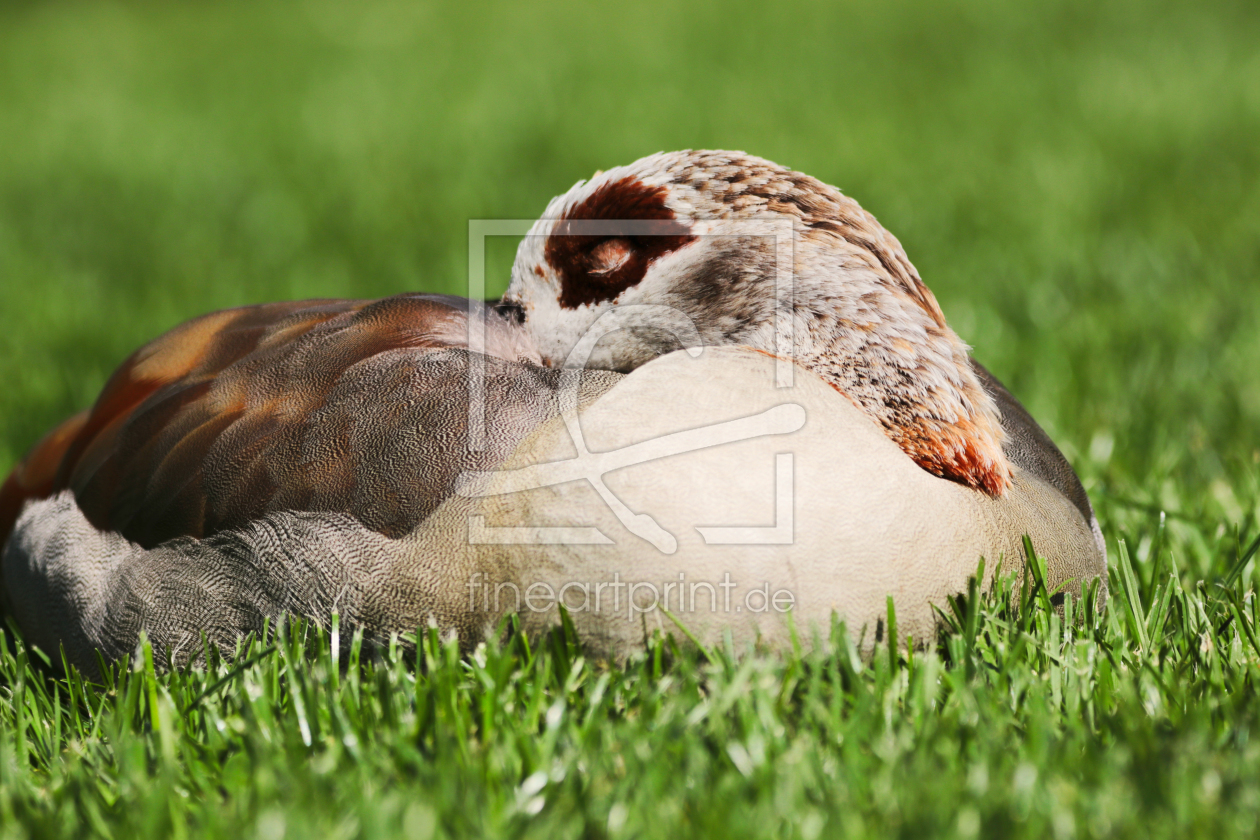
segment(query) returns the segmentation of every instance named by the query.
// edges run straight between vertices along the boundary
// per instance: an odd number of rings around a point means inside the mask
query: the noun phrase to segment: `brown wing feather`
[[[149,547],[176,536],[201,537],[248,521],[270,510],[335,510],[354,514],[375,530],[392,534],[408,531],[445,496],[459,471],[500,456],[520,435],[510,432],[550,405],[557,373],[516,362],[529,360],[529,349],[505,320],[487,314],[487,405],[500,416],[486,418],[493,435],[485,452],[445,459],[436,456],[465,446],[468,316],[481,305],[437,295],[401,295],[377,301],[310,301],[262,305],[214,313],[182,325],[135,352],[111,378],[91,411],[61,426],[30,453],[0,491],[0,545],[25,501],[70,487],[89,521]]]

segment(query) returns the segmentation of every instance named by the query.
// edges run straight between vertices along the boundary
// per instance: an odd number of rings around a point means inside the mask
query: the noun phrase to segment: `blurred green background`
[[[579,178],[659,150],[699,147],[743,149],[815,175],[855,197],[899,237],[955,327],[1058,440],[1092,489],[1110,537],[1140,501],[1232,528],[1255,521],[1260,396],[1260,5],[1254,2],[870,3],[360,3],[232,2],[10,2],[0,5],[0,470],[6,470],[53,422],[90,403],[109,372],[132,348],[182,320],[211,309],[280,298],[381,296],[404,290],[464,290],[469,218],[530,218]],[[490,256],[492,293],[505,285],[513,243],[501,242]]]

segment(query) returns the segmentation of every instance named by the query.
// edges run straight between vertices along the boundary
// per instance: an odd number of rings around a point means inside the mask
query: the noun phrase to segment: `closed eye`
[[[629,241],[623,238],[612,238],[599,243],[589,251],[590,274],[601,275],[612,273],[626,263],[633,251],[633,246]]]

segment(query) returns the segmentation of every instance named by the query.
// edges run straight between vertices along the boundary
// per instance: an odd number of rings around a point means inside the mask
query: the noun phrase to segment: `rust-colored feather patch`
[[[965,419],[952,423],[919,417],[912,426],[889,428],[888,434],[919,466],[931,473],[984,492],[992,497],[1000,497],[1011,485],[1011,468],[996,435],[970,420]]]

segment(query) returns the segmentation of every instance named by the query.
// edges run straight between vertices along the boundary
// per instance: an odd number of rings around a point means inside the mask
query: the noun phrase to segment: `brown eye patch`
[[[544,247],[544,258],[561,279],[560,306],[570,309],[614,299],[624,291],[640,282],[651,263],[695,240],[688,225],[679,221],[665,203],[666,187],[651,187],[630,176],[600,186],[587,198],[570,209],[557,223]],[[576,234],[574,221],[637,221],[636,235],[608,237]]]

